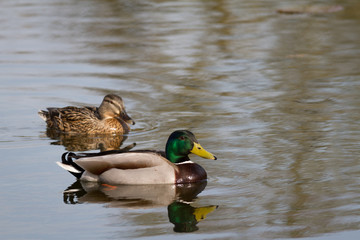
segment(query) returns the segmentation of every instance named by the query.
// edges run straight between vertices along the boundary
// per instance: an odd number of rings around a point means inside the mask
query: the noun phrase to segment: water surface
[[[170,1],[37,1],[21,0],[17,1],[2,1],[0,5],[0,82],[0,145],[2,160],[0,164],[1,187],[0,208],[0,232],[3,239],[63,239],[71,234],[72,238],[89,239],[183,239],[313,239],[357,239],[360,233],[360,168],[358,162],[359,153],[360,61],[359,3],[355,0],[339,1],[321,1],[318,13],[280,14],[277,9],[307,5],[307,1]],[[192,156],[193,160],[205,167],[209,177],[207,185],[194,196],[184,199],[178,196],[175,188],[130,189],[127,196],[87,187],[77,194],[63,192],[79,185],[72,176],[55,165],[64,151],[99,151],[102,147],[93,139],[87,140],[79,147],[74,139],[66,139],[47,135],[45,125],[37,115],[39,109],[72,105],[99,105],[104,95],[110,93],[119,94],[124,100],[127,111],[136,122],[130,134],[109,147],[117,148],[136,143],[135,149],[163,149],[169,134],[176,129],[188,129],[194,132],[202,145],[218,157],[218,161],[211,161]],[[197,221],[191,233],[177,233],[172,218],[180,212]],[[330,13],[322,10],[324,6],[341,6],[341,11]],[[158,198],[146,193],[159,191],[168,198]],[[204,213],[204,219],[197,219],[195,213]],[[134,196],[132,192],[142,192],[143,196]]]

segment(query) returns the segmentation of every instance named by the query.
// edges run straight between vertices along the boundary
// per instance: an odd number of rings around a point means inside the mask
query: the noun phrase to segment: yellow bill
[[[195,143],[194,141],[194,146],[192,150],[190,152],[195,154],[201,157],[208,159],[216,160],[217,159],[216,156],[215,156],[211,153],[207,151],[198,143]]]
[[[212,212],[219,207],[217,206],[209,206],[207,207],[203,207],[197,208],[195,209],[193,214],[195,217],[197,222],[199,222],[207,217],[206,216],[206,215]]]

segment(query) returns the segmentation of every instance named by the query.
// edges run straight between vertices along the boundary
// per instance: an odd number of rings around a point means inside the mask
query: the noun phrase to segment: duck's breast
[[[207,174],[205,170],[198,164],[188,161],[186,162],[182,163],[176,165],[178,169],[175,174],[176,178],[176,182],[177,184],[186,183],[192,183],[202,181],[207,179]]]
[[[102,124],[103,126],[102,130],[108,132],[115,132],[121,134],[125,134],[129,132],[130,130],[130,128],[126,122],[119,118],[108,118],[110,119],[105,119]]]

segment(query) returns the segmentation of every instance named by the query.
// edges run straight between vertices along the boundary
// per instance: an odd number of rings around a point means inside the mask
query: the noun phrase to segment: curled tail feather
[[[75,163],[74,164],[73,158],[79,158],[75,153],[71,152],[66,152],[61,156],[62,162],[56,162],[59,166],[66,170],[76,177],[78,179],[80,179],[84,171],[84,170]]]

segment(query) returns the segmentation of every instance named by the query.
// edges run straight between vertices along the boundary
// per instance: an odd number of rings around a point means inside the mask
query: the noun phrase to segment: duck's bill
[[[190,152],[195,154],[201,157],[208,159],[216,160],[217,159],[216,156],[215,156],[211,153],[207,151],[198,143],[194,143],[194,147],[193,148]]]
[[[133,125],[135,125],[135,121],[133,120],[132,119],[125,111],[122,111],[121,114],[122,119],[127,123]]]
[[[126,121],[128,124],[135,125],[135,121],[131,119],[130,119]]]
[[[197,222],[199,222],[204,219],[206,218],[207,214],[211,213],[212,212],[219,207],[216,205],[211,205],[213,206],[204,207],[200,207],[195,209],[193,215],[194,215]]]

